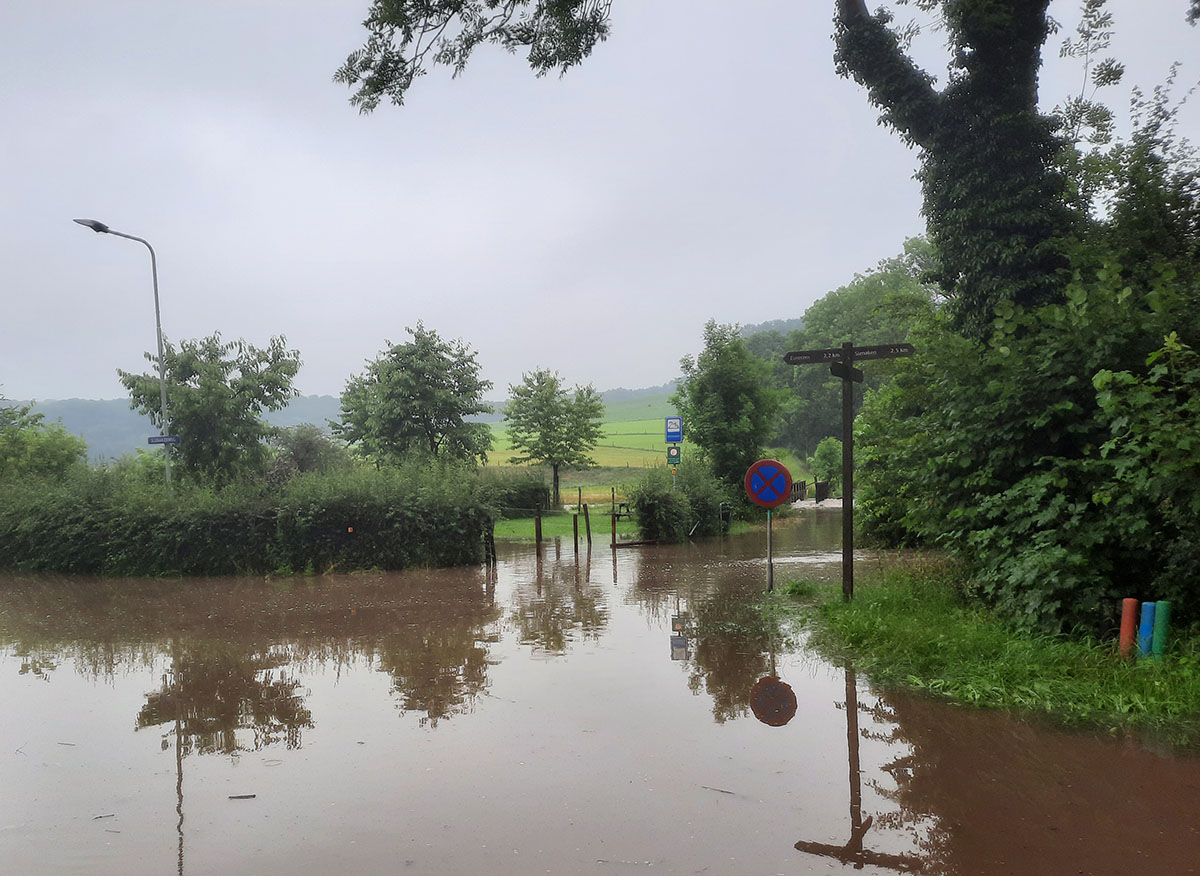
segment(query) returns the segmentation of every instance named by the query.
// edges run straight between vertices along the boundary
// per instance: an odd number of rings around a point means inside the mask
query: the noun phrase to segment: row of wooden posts
[[[582,489],[578,487],[576,511],[572,514],[573,520],[573,536],[574,548],[577,553],[580,545],[580,535],[579,518],[582,511],[586,541],[590,550],[593,541],[591,532],[589,506],[582,502]],[[630,541],[617,543],[617,521],[620,516],[630,513],[628,509],[619,510],[614,487],[611,492],[611,544],[614,549],[619,546],[632,546],[650,543],[642,541]],[[542,510],[539,506],[535,511],[534,525],[536,546],[540,551],[542,540]]]

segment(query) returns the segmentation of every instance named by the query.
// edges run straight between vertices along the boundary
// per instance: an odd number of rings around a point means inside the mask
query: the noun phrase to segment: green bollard
[[[1166,600],[1161,600],[1156,603],[1152,641],[1152,654],[1156,657],[1161,656],[1165,651],[1168,633],[1171,602]]]

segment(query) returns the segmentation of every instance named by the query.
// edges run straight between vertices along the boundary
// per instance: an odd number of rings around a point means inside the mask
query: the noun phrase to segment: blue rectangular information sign
[[[665,436],[666,443],[680,443],[683,439],[683,422],[681,417],[676,416],[665,418]]]

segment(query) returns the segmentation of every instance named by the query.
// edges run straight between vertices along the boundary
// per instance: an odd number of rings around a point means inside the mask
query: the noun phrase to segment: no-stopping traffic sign
[[[781,463],[773,459],[760,459],[751,465],[746,474],[744,483],[747,494],[751,501],[764,508],[772,508],[791,501],[792,479],[789,470]]]

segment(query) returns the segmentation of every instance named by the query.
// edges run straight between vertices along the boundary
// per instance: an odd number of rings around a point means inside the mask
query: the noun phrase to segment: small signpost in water
[[[773,591],[773,565],[771,535],[771,509],[777,506],[791,501],[792,479],[789,470],[781,463],[773,459],[760,459],[751,465],[745,476],[744,485],[749,499],[754,503],[767,509],[767,592]]]
[[[829,363],[831,374],[842,379],[842,466],[843,488],[843,559],[842,564],[843,594],[845,601],[853,597],[853,383],[863,381],[864,373],[852,365],[856,361],[912,356],[915,347],[908,343],[856,347],[850,342],[845,342],[838,348],[788,352],[783,357],[785,363],[793,365]]]

